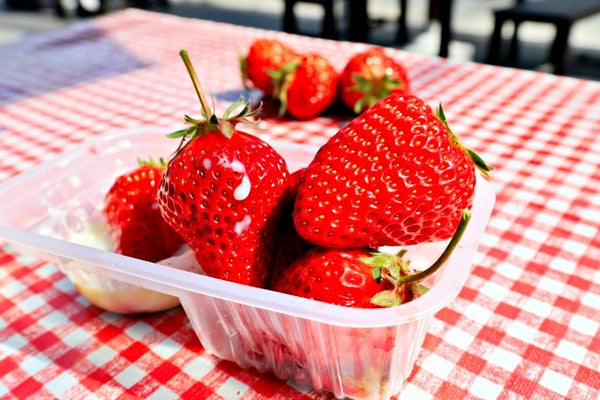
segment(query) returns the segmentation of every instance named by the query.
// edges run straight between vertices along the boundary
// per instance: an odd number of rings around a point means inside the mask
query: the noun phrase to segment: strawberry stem
[[[207,119],[210,119],[212,114],[205,96],[192,64],[190,60],[186,50],[180,50],[180,55],[185,65],[201,104],[203,113]]]
[[[453,236],[444,251],[432,265],[423,271],[415,272],[409,268],[410,260],[403,260],[404,252],[400,252],[397,256],[389,255],[383,253],[373,252],[374,257],[361,259],[367,264],[375,267],[372,271],[374,279],[378,282],[383,278],[393,285],[393,289],[383,290],[371,298],[371,303],[383,307],[390,307],[399,305],[411,300],[415,296],[419,297],[427,292],[428,288],[421,284],[420,281],[435,273],[439,269],[443,266],[454,250],[459,242],[470,220],[471,214],[469,210],[464,210],[458,225]]]
[[[471,215],[470,211],[466,210],[463,210],[458,226],[448,245],[439,257],[431,266],[424,270],[414,274],[405,276],[400,278],[398,283],[401,285],[422,280],[435,273],[448,259],[461,239],[470,219]]]
[[[211,110],[205,96],[192,64],[186,50],[182,49],[179,53],[186,67],[201,104],[203,119],[197,119],[185,114],[184,122],[190,126],[184,129],[178,130],[167,135],[167,137],[181,139],[175,154],[183,148],[186,141],[195,139],[205,134],[212,132],[219,132],[228,138],[231,138],[235,131],[235,124],[242,123],[256,129],[257,124],[249,119],[260,112],[260,106],[254,110],[250,109],[250,101],[245,101],[243,97],[229,106],[225,112],[223,118],[219,118]],[[241,111],[234,113],[234,112],[241,107]]]

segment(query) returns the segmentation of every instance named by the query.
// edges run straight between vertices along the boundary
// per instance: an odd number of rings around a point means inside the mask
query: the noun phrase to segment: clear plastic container
[[[166,266],[134,259],[105,250],[71,242],[65,239],[86,225],[95,223],[103,197],[116,176],[136,166],[136,157],[169,157],[175,147],[173,140],[165,137],[168,128],[142,128],[106,135],[86,143],[72,151],[0,185],[0,239],[9,242],[18,250],[56,263],[75,285],[96,285],[99,290],[120,290],[122,285],[137,287],[178,299],[205,349],[223,359],[230,360],[242,367],[274,372],[280,379],[292,379],[299,384],[309,384],[319,391],[330,391],[338,398],[386,399],[400,392],[413,367],[432,317],[457,296],[471,270],[472,259],[496,199],[490,183],[478,178],[471,220],[462,239],[445,266],[428,283],[431,288],[427,294],[407,304],[387,309],[352,309],[323,303],[262,289],[237,284]],[[318,148],[286,142],[270,142],[287,161],[290,171],[307,165]],[[427,267],[447,243],[434,243],[410,247],[408,253],[414,267]]]

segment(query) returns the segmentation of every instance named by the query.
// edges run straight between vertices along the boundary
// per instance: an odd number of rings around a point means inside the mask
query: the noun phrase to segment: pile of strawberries
[[[210,109],[186,52],[180,53],[193,80],[205,117],[198,119],[186,116],[188,127],[172,134],[181,141],[168,166],[150,180],[154,191],[129,189],[121,192],[146,198],[116,201],[135,206],[140,226],[158,216],[170,229],[152,223],[145,234],[129,230],[136,240],[125,239],[125,229],[115,228],[118,251],[127,254],[125,242],[147,242],[153,250],[160,248],[172,249],[172,231],[190,247],[204,272],[210,276],[350,307],[385,307],[405,303],[427,291],[419,282],[442,265],[460,238],[469,220],[478,169],[486,174],[490,169],[476,154],[462,146],[448,125],[441,107],[436,113],[420,99],[403,91],[409,86],[404,79],[399,91],[393,90],[379,101],[357,100],[366,109],[325,143],[307,166],[290,174],[283,158],[268,144],[256,136],[239,129],[241,124],[253,125],[256,112],[241,100],[235,103],[219,119]],[[259,41],[246,57],[246,70],[253,83],[270,95],[283,93],[287,111],[306,117],[305,104],[296,109],[302,100],[313,105],[332,97],[334,90],[309,95],[303,91],[322,85],[315,76],[337,76],[322,57],[314,55],[298,56],[274,41]],[[402,246],[451,239],[445,252],[431,267],[423,271],[414,271],[402,253],[394,255],[378,252],[380,246]],[[364,71],[358,60],[372,60],[381,50],[376,49],[349,62],[349,70]],[[282,79],[284,85],[273,84],[281,68],[287,70],[293,64],[295,72]],[[357,99],[357,91],[348,89],[347,98]],[[147,179],[133,179],[138,185],[146,185]],[[121,223],[109,217],[109,225]],[[144,258],[136,248],[135,257]]]
[[[281,115],[288,114],[295,119],[307,119],[320,115],[341,99],[344,105],[357,114],[372,106],[380,99],[396,93],[410,94],[410,88],[407,71],[398,61],[387,55],[382,47],[373,47],[350,58],[342,72],[338,73],[326,57],[317,53],[299,54],[286,44],[276,39],[262,38],[254,41],[250,46],[247,54],[242,60],[242,75],[246,86],[252,86],[261,90],[266,98],[279,103]]]

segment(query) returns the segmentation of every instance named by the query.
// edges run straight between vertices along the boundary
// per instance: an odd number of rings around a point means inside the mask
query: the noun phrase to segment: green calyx
[[[425,294],[428,289],[424,285],[417,283],[412,283],[408,285],[400,285],[401,278],[415,272],[410,268],[410,261],[403,258],[405,252],[404,250],[395,255],[383,253],[374,250],[371,257],[365,257],[361,259],[362,262],[373,267],[372,271],[372,275],[376,282],[387,281],[391,283],[393,287],[392,289],[384,290],[372,297],[371,303],[383,307],[393,307],[402,304],[412,297],[413,293]]]
[[[280,117],[284,115],[287,109],[287,93],[289,84],[295,72],[301,63],[298,59],[287,63],[277,70],[267,70],[266,72],[271,78],[273,89],[272,97],[280,103],[279,113]]]
[[[364,77],[359,73],[352,73],[352,79],[354,84],[349,90],[362,94],[362,97],[353,105],[353,112],[356,114],[360,114],[365,108],[369,108],[382,98],[389,96],[394,90],[402,88],[404,84],[402,81],[392,78],[390,75],[386,74],[380,77],[374,75],[368,78]]]
[[[250,102],[241,98],[229,106],[221,118],[217,117],[214,112],[209,106],[192,64],[185,50],[181,50],[180,55],[186,67],[195,89],[202,107],[202,119],[197,119],[185,114],[184,120],[188,127],[168,134],[167,137],[172,138],[179,138],[183,140],[178,149],[182,147],[184,140],[191,140],[210,132],[220,132],[226,137],[231,138],[235,129],[236,123],[243,123],[254,128],[256,127],[256,121],[249,119],[260,113],[260,106],[252,110]]]
[[[239,66],[243,85],[246,90],[249,90],[250,88],[248,85],[249,77],[247,71],[247,56],[242,54],[238,54]]]
[[[170,138],[194,139],[209,132],[220,132],[228,138],[232,136],[236,123],[242,123],[257,129],[256,121],[249,119],[258,114],[262,108],[258,107],[252,110],[250,102],[240,98],[229,106],[221,118],[218,118],[213,112],[207,117],[203,110],[203,119],[198,119],[185,115],[184,120],[189,126],[186,128],[173,132],[167,135]]]
[[[406,252],[404,250],[395,255],[387,254],[376,251],[373,251],[371,257],[365,257],[361,259],[362,262],[373,267],[372,272],[373,277],[378,283],[384,280],[392,284],[392,288],[378,293],[371,299],[371,303],[383,307],[391,307],[399,305],[415,297],[421,296],[427,292],[428,288],[419,282],[437,272],[445,263],[455,249],[461,238],[471,218],[471,213],[467,210],[463,210],[458,226],[449,243],[443,252],[433,264],[426,269],[421,271],[414,270],[410,265],[410,261],[403,258]]]
[[[167,161],[162,157],[161,157],[157,160],[156,160],[152,157],[150,157],[146,160],[138,157],[137,160],[138,164],[140,167],[145,166],[166,167],[167,165]]]
[[[442,104],[440,103],[436,112],[436,116],[447,130],[450,137],[450,141],[451,145],[455,146],[460,148],[467,153],[473,162],[475,166],[484,176],[489,177],[489,172],[494,169],[487,164],[478,154],[471,150],[463,146],[457,136],[453,132],[450,128],[443,110]]]

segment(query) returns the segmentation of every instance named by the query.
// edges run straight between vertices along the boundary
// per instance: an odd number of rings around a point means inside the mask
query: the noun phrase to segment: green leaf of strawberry
[[[474,164],[478,169],[484,176],[489,177],[489,173],[493,168],[486,163],[478,154],[471,150],[462,146],[457,136],[453,132],[450,128],[448,123],[441,103],[440,103],[436,112],[436,115],[445,127],[449,133],[450,139],[453,144],[454,145],[463,149],[470,157]]]

